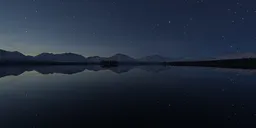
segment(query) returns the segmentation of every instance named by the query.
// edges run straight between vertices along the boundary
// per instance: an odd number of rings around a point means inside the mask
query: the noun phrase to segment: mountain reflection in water
[[[136,66],[128,65],[124,66],[110,67],[106,68],[101,66],[102,65],[93,65],[79,66],[75,66],[69,65],[67,66],[4,66],[0,67],[0,78],[7,76],[18,76],[24,73],[25,72],[35,71],[41,74],[46,74],[44,75],[57,73],[60,74],[67,74],[69,75],[79,73],[85,71],[96,71],[109,70],[115,73],[117,73],[119,74],[128,72],[133,69],[136,68],[138,68],[149,72],[153,72],[155,73],[168,70],[172,67],[162,66]]]

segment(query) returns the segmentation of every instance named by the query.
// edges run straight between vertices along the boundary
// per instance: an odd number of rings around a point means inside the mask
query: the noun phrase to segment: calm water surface
[[[98,67],[91,67],[90,70],[79,67],[74,67],[70,68],[64,67],[55,67],[25,68],[10,67],[8,68],[2,68],[0,72],[0,128],[33,128],[80,127],[112,127],[116,126],[121,127],[165,127],[163,128],[192,126],[199,127],[233,127],[256,128],[256,72],[250,71],[203,68],[173,67],[168,68],[160,67],[143,67],[131,69],[131,67],[115,68],[108,70],[103,70]]]

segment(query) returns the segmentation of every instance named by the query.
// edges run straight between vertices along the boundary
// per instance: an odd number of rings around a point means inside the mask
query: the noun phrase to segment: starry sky
[[[240,52],[255,52],[256,44],[256,0],[0,0],[0,48],[12,51],[19,51],[26,54],[32,55],[36,55],[42,52],[51,52],[55,53],[68,52],[72,52],[81,54],[85,56],[92,56],[96,55],[103,56],[109,56],[118,53],[123,53],[135,57],[140,57],[145,55],[156,54],[172,57],[211,57]]]

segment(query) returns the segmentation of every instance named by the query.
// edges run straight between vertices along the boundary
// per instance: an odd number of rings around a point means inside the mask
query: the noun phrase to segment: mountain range
[[[72,53],[55,54],[49,53],[43,53],[41,54],[40,54],[34,57],[34,60],[37,61],[49,61],[53,62],[51,61],[56,62],[86,62],[86,58],[84,56]]]
[[[87,58],[81,55],[72,53],[52,54],[54,53],[42,53],[36,56],[27,56],[21,53],[16,51],[12,52],[3,50],[0,50],[0,62],[3,61],[13,61],[17,62],[22,61],[44,62],[76,62],[95,63],[99,63],[102,61],[108,61],[127,62],[166,62],[171,60],[170,58],[164,57],[157,55],[148,56],[136,59],[124,54],[116,54],[112,56],[108,57],[101,57],[97,56],[87,57]]]
[[[122,63],[122,62],[127,63],[158,63],[165,62],[180,61],[184,61],[184,59],[172,59],[170,58],[157,55],[146,56],[141,58],[133,58],[127,55],[119,53],[109,57],[101,57],[97,56],[85,57],[81,55],[73,53],[64,53],[60,54],[46,53],[42,53],[36,56],[27,56],[19,52],[15,51],[11,52],[12,51],[1,50],[0,48],[0,62],[32,62],[58,62],[63,63],[61,62],[68,63],[74,63],[72,62],[79,63],[100,63],[103,61],[116,61]],[[220,60],[237,59],[252,58],[256,58],[256,54],[254,53],[236,53],[238,54],[233,54],[215,58],[215,59],[212,60]]]

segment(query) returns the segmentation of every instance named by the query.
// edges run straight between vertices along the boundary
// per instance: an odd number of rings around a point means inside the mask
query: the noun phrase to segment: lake
[[[46,128],[67,127],[71,128],[84,127],[145,127],[149,128],[154,127],[163,128],[192,126],[199,127],[256,127],[256,72],[252,70],[241,70],[209,68],[148,66],[135,67],[123,66],[106,69],[95,65],[89,66],[59,66],[27,67],[0,67],[0,126],[4,128]]]

